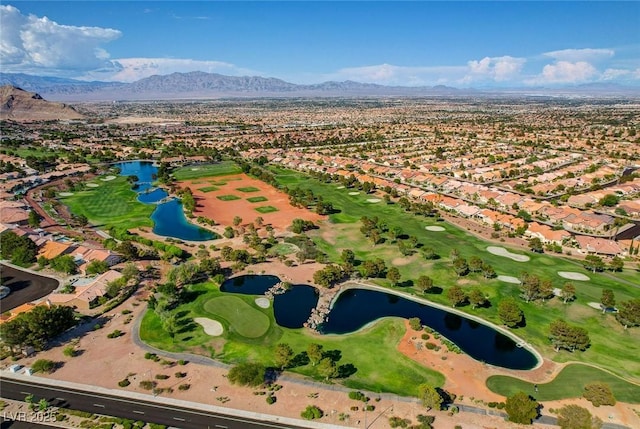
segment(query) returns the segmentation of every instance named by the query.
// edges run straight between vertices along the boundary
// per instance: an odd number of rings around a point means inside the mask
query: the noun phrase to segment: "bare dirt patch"
[[[201,191],[193,181],[179,181],[179,187],[190,187],[197,202],[197,207],[194,212],[194,216],[204,216],[214,220],[224,226],[232,226],[235,215],[243,218],[243,225],[254,221],[258,217],[262,217],[265,225],[270,224],[276,229],[282,231],[289,227],[295,217],[316,222],[326,218],[306,209],[294,207],[289,203],[288,195],[257,179],[251,178],[244,174],[223,176],[224,181],[215,182],[219,189],[206,192]],[[251,193],[256,196],[258,195],[266,197],[270,205],[278,210],[267,213],[260,213],[255,210],[255,205],[247,201],[242,192],[237,191],[238,188],[255,188],[259,190]],[[232,195],[238,196],[238,200],[221,201],[218,197]]]

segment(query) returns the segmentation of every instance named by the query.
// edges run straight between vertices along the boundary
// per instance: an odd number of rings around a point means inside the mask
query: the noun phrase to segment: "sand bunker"
[[[108,176],[107,176],[101,179],[103,181],[110,181],[116,179],[116,176],[110,175]]]
[[[521,283],[519,279],[512,276],[501,275],[497,276],[498,281],[499,280],[508,283],[516,284],[520,284]]]
[[[495,255],[506,257],[519,262],[526,262],[530,260],[529,256],[518,254],[512,253],[503,247],[492,246],[487,247],[487,251]]]
[[[71,192],[60,192],[59,195],[60,196],[64,197],[71,196],[74,194]]]
[[[99,185],[95,183],[87,183],[86,186],[90,188],[94,188],[99,187]]]
[[[602,310],[602,304],[597,302],[589,302],[588,305],[589,306],[593,308],[598,310]]]
[[[349,192],[348,195],[358,195],[361,193],[359,192]]]
[[[371,198],[367,199],[367,202],[372,203],[377,203],[381,201],[381,199],[375,198]]]
[[[192,168],[189,170],[194,171],[196,171],[200,169],[198,168]]]
[[[223,331],[223,327],[221,323],[215,320],[208,318],[199,317],[194,319],[194,321],[199,324],[204,328],[205,333],[211,336],[218,336],[222,335]]]
[[[425,230],[437,232],[445,231],[445,228],[440,226],[427,226],[426,225]]]
[[[567,272],[561,271],[557,274],[561,277],[572,280],[581,281],[588,281],[591,279],[586,275],[581,273],[575,272]]]
[[[266,298],[256,298],[255,301],[256,305],[257,305],[262,308],[269,308],[270,304],[270,301]]]
[[[338,186],[337,189],[343,189],[346,187],[344,186]]]

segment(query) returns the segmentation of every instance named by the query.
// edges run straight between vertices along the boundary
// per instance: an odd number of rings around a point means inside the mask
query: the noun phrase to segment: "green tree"
[[[307,348],[307,355],[312,366],[316,366],[323,358],[323,346],[319,344],[315,343],[310,343]]]
[[[616,400],[610,387],[608,384],[601,382],[596,382],[585,385],[583,395],[583,397],[592,403],[596,407],[603,405],[610,405],[612,406],[616,404]]]
[[[513,297],[507,297],[498,303],[498,315],[504,325],[512,328],[517,326],[523,321],[524,317],[522,310],[519,307],[516,301]]]
[[[47,359],[38,359],[32,364],[32,368],[34,372],[38,372],[49,373],[53,372],[56,366],[55,362],[52,361]]]
[[[614,292],[610,289],[604,289],[603,291],[602,289],[601,301],[603,312],[603,313],[608,309],[614,308],[615,304],[615,299]]]
[[[571,283],[570,282],[566,282],[563,286],[561,290],[561,296],[565,304],[575,299],[576,290],[575,286]]]
[[[25,265],[30,264],[36,261],[37,247],[35,243],[26,236],[20,236],[11,230],[0,235],[0,254],[3,259],[11,260],[14,263],[18,265]]]
[[[317,367],[318,372],[325,380],[329,380],[337,375],[337,367],[335,362],[329,357],[324,357],[326,358],[321,359]]]
[[[604,264],[603,260],[599,256],[593,255],[587,255],[584,260],[583,262],[583,266],[588,270],[589,270],[593,272],[602,271],[604,268]]]
[[[559,409],[557,415],[557,422],[561,429],[601,429],[603,421],[596,417],[594,418],[588,410],[575,404],[569,404]]]
[[[425,383],[418,386],[418,396],[423,406],[429,410],[433,409],[440,410],[443,402],[443,398],[436,388],[430,385]]]
[[[543,249],[543,245],[541,241],[538,237],[534,237],[529,240],[528,245],[529,243],[529,248],[534,252],[539,253],[543,253],[544,247]]]
[[[416,281],[416,285],[418,289],[419,290],[424,293],[427,293],[432,289],[433,285],[433,280],[429,277],[425,275],[421,275]]]
[[[50,261],[50,267],[58,272],[62,272],[68,274],[74,274],[77,270],[77,266],[74,259],[72,255],[62,255],[54,258]]]
[[[401,275],[397,267],[390,267],[387,272],[386,277],[394,286],[398,284],[401,278]]]
[[[613,207],[618,204],[620,199],[617,195],[613,194],[607,194],[599,200],[599,205],[607,207]]]
[[[342,263],[347,264],[353,265],[355,261],[355,256],[354,252],[350,249],[344,249],[341,254],[340,258]]]
[[[484,306],[487,302],[487,298],[485,295],[480,289],[476,288],[472,288],[469,292],[468,297],[469,302],[474,309],[479,306]]]
[[[413,317],[408,319],[409,324],[412,330],[418,331],[422,330],[422,323],[419,317]]]
[[[624,266],[624,262],[623,261],[620,257],[616,256],[614,256],[610,262],[609,264],[609,268],[613,271],[619,272],[623,270]]]
[[[137,280],[139,275],[139,271],[135,264],[130,262],[125,264],[123,268],[121,273],[126,280],[135,279]]]
[[[280,343],[276,345],[274,355],[276,366],[283,370],[288,367],[291,363],[294,357],[294,352],[292,348],[288,344],[284,343]]]
[[[469,260],[468,265],[470,271],[473,272],[479,272],[482,270],[483,262],[480,258],[476,256],[472,256]]]
[[[616,314],[616,318],[626,329],[630,326],[640,326],[640,298],[636,298],[628,301],[624,301],[620,303],[618,310]]]
[[[265,368],[262,364],[251,362],[245,362],[232,367],[229,371],[227,377],[232,384],[237,384],[243,386],[257,387],[263,384],[265,379]]]
[[[506,399],[505,410],[508,415],[509,421],[521,424],[531,424],[532,422],[538,415],[539,403],[524,392],[519,392]]]
[[[550,324],[550,335],[549,337],[556,351],[563,349],[571,351],[580,350],[586,350],[590,345],[590,340],[587,330],[581,327],[570,326],[563,319],[557,319]]]
[[[41,218],[38,213],[34,210],[31,210],[29,213],[28,220],[28,224],[33,228],[38,228],[40,225]]]
[[[301,417],[307,420],[312,420],[321,418],[324,414],[322,410],[316,406],[314,405],[308,405],[305,409],[305,410],[301,412]]]
[[[459,257],[453,260],[453,267],[457,275],[458,276],[462,276],[466,275],[469,271],[469,267],[467,263],[466,259]]]
[[[94,274],[101,274],[107,271],[109,268],[108,264],[104,261],[96,260],[90,262],[87,266],[85,270],[87,274],[93,275]]]
[[[460,286],[456,284],[449,288],[447,292],[447,296],[453,308],[460,305],[466,301],[467,297],[464,291]]]

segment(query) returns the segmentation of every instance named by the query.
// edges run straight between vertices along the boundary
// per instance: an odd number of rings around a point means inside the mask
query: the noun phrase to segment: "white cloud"
[[[92,71],[85,74],[80,78],[87,80],[105,80],[112,81],[131,82],[154,75],[165,75],[177,72],[185,73],[195,71],[200,71],[204,72],[238,76],[243,75],[255,75],[260,73],[248,69],[240,68],[232,64],[218,61],[202,61],[187,59],[157,58],[123,58],[112,61],[113,66],[112,69]],[[114,74],[113,69],[118,69]]]
[[[33,15],[24,16],[16,7],[3,4],[0,8],[0,21],[2,28],[0,39],[0,58],[4,71],[11,72],[28,72],[50,74],[55,73],[62,74],[91,69],[110,67],[109,54],[100,46],[120,37],[122,32],[113,29],[96,27],[84,27],[61,25],[44,17],[37,17]]]
[[[480,60],[472,60],[467,63],[468,68],[468,72],[463,79],[462,83],[470,83],[476,81],[489,81],[502,82],[512,80],[518,77],[527,59],[521,58],[517,58],[509,56],[503,56],[501,57],[485,57]]]
[[[596,80],[600,75],[596,68],[590,63],[583,61],[576,62],[558,61],[553,64],[548,64],[544,66],[541,73],[532,79],[525,81],[529,84],[570,84],[581,83]]]
[[[608,59],[615,55],[615,51],[611,49],[603,49],[586,48],[582,49],[567,49],[547,52],[542,55],[553,58],[558,61],[564,61],[573,63],[584,62],[590,62]]]
[[[384,63],[386,64],[346,68],[341,69],[334,73],[326,74],[317,79],[313,79],[314,82],[330,80],[339,81],[348,80],[385,85],[397,85],[418,86],[431,85],[438,81],[439,84],[444,84],[452,82],[464,74],[466,67],[462,66],[420,67],[414,67],[398,66]]]

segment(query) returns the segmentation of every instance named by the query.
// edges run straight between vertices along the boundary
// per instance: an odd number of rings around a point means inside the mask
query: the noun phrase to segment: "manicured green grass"
[[[144,226],[154,226],[150,218],[155,206],[144,204],[138,201],[136,192],[131,189],[131,184],[127,182],[126,177],[119,176],[115,179],[110,181],[101,181],[98,188],[89,188],[76,192],[71,196],[60,198],[61,202],[68,206],[73,214],[86,216],[91,223],[98,226],[113,226],[119,229],[126,229]]]
[[[408,286],[402,287],[403,291],[424,296],[409,284],[421,275],[431,276],[435,285],[443,289],[443,293],[425,295],[430,300],[447,305],[446,291],[456,283],[467,289],[477,287],[490,299],[491,307],[473,309],[468,305],[459,309],[498,324],[497,303],[508,296],[516,297],[526,317],[526,326],[513,331],[549,358],[558,362],[577,361],[595,364],[629,379],[640,380],[640,328],[624,329],[612,315],[604,315],[588,306],[588,302],[599,302],[603,289],[612,289],[618,302],[640,297],[640,289],[632,287],[629,281],[636,273],[626,270],[616,279],[616,273],[594,274],[586,271],[578,262],[553,255],[541,254],[510,248],[502,243],[491,243],[480,239],[453,225],[432,218],[407,213],[397,204],[370,204],[365,201],[372,195],[349,196],[345,189],[337,189],[334,183],[322,183],[307,175],[289,170],[273,168],[278,183],[289,188],[309,189],[334,206],[339,212],[330,215],[328,224],[320,225],[320,229],[307,233],[332,262],[338,262],[343,249],[353,249],[358,262],[382,257],[388,266],[396,266],[401,274],[401,282],[409,282]],[[572,281],[577,290],[577,300],[565,306],[556,298],[543,302],[526,303],[520,297],[519,286],[494,279],[485,279],[479,274],[470,274],[458,279],[449,256],[453,249],[458,250],[463,258],[477,256],[494,268],[498,275],[520,276],[523,271],[552,281],[553,286],[560,288],[568,281],[558,275],[558,271],[572,271],[584,273],[590,277],[590,282]],[[389,240],[375,246],[360,232],[361,216],[376,217],[384,220],[390,227],[399,226],[404,233],[418,238],[419,246],[433,248],[441,259],[427,261],[418,253],[408,257],[401,256],[396,243]],[[555,352],[548,339],[550,322],[562,317],[570,324],[587,328],[591,339],[591,347],[585,352]],[[489,245],[504,246],[514,253],[525,254],[532,259],[528,262],[518,262],[486,251]],[[446,231],[433,233],[424,229],[429,225],[446,226]],[[375,283],[391,288],[390,282],[385,279],[369,279]]]
[[[222,195],[215,197],[218,199],[222,201],[229,201],[241,199],[241,198],[235,195],[229,194],[225,194],[227,195]]]
[[[236,296],[221,296],[212,298],[204,303],[203,307],[205,311],[218,318],[223,318],[228,322],[229,328],[246,338],[256,338],[260,337],[266,333],[270,325],[270,321],[268,316],[246,303]]]
[[[216,186],[205,186],[207,187],[197,188],[201,191],[205,193],[206,193],[218,190],[219,188]]]
[[[616,399],[623,402],[640,403],[640,385],[631,384],[611,374],[589,366],[578,364],[573,364],[565,367],[550,383],[538,384],[538,393],[534,389],[534,384],[509,376],[495,375],[488,378],[486,383],[488,388],[495,393],[508,397],[520,391],[530,394],[540,401],[550,401],[581,397],[585,385],[596,382],[602,382],[609,385]]]
[[[287,255],[292,254],[298,251],[299,249],[298,247],[289,243],[279,243],[269,250],[272,252],[277,255]]]
[[[257,192],[261,190],[259,188],[248,186],[250,187],[244,187],[236,188],[237,191],[248,193],[253,192]]]
[[[147,311],[143,317],[140,329],[141,340],[155,347],[169,351],[185,351],[212,356],[226,363],[234,363],[252,360],[271,366],[275,365],[274,352],[277,343],[288,343],[297,355],[304,352],[310,343],[320,343],[326,352],[339,351],[340,358],[337,362],[337,366],[351,364],[358,370],[345,380],[336,380],[354,389],[364,389],[375,392],[389,392],[405,396],[416,396],[418,384],[427,383],[436,386],[443,386],[444,376],[438,372],[425,368],[397,352],[397,346],[405,331],[404,322],[396,317],[381,320],[369,327],[353,334],[343,335],[316,335],[305,329],[288,329],[276,325],[272,307],[263,310],[254,304],[255,295],[227,294],[219,291],[218,287],[208,282],[188,286],[189,299],[171,312],[180,315],[180,322],[184,327],[172,339],[163,328],[159,317],[152,311]],[[247,307],[264,314],[270,321],[269,329],[262,337],[252,338],[239,335],[228,320],[220,315],[220,310],[232,313],[238,308],[242,318]],[[213,337],[206,335],[201,327],[190,321],[196,317],[214,317],[223,323],[224,331],[222,337]],[[316,368],[308,363],[289,370],[321,380]],[[216,316],[204,308],[215,306]],[[221,298],[234,298],[231,300],[217,301]],[[217,307],[228,307],[221,310]],[[233,318],[233,314],[226,317]]]
[[[263,196],[259,196],[255,197],[251,197],[246,199],[248,201],[252,203],[254,203],[268,201],[268,198],[267,198]]]
[[[275,212],[279,211],[276,207],[270,206],[259,206],[261,207],[256,207],[255,210],[263,214]]]
[[[190,180],[204,177],[219,176],[242,173],[240,167],[231,161],[222,161],[222,162],[214,164],[191,166],[181,168],[176,170],[172,173],[174,178],[177,180]]]

